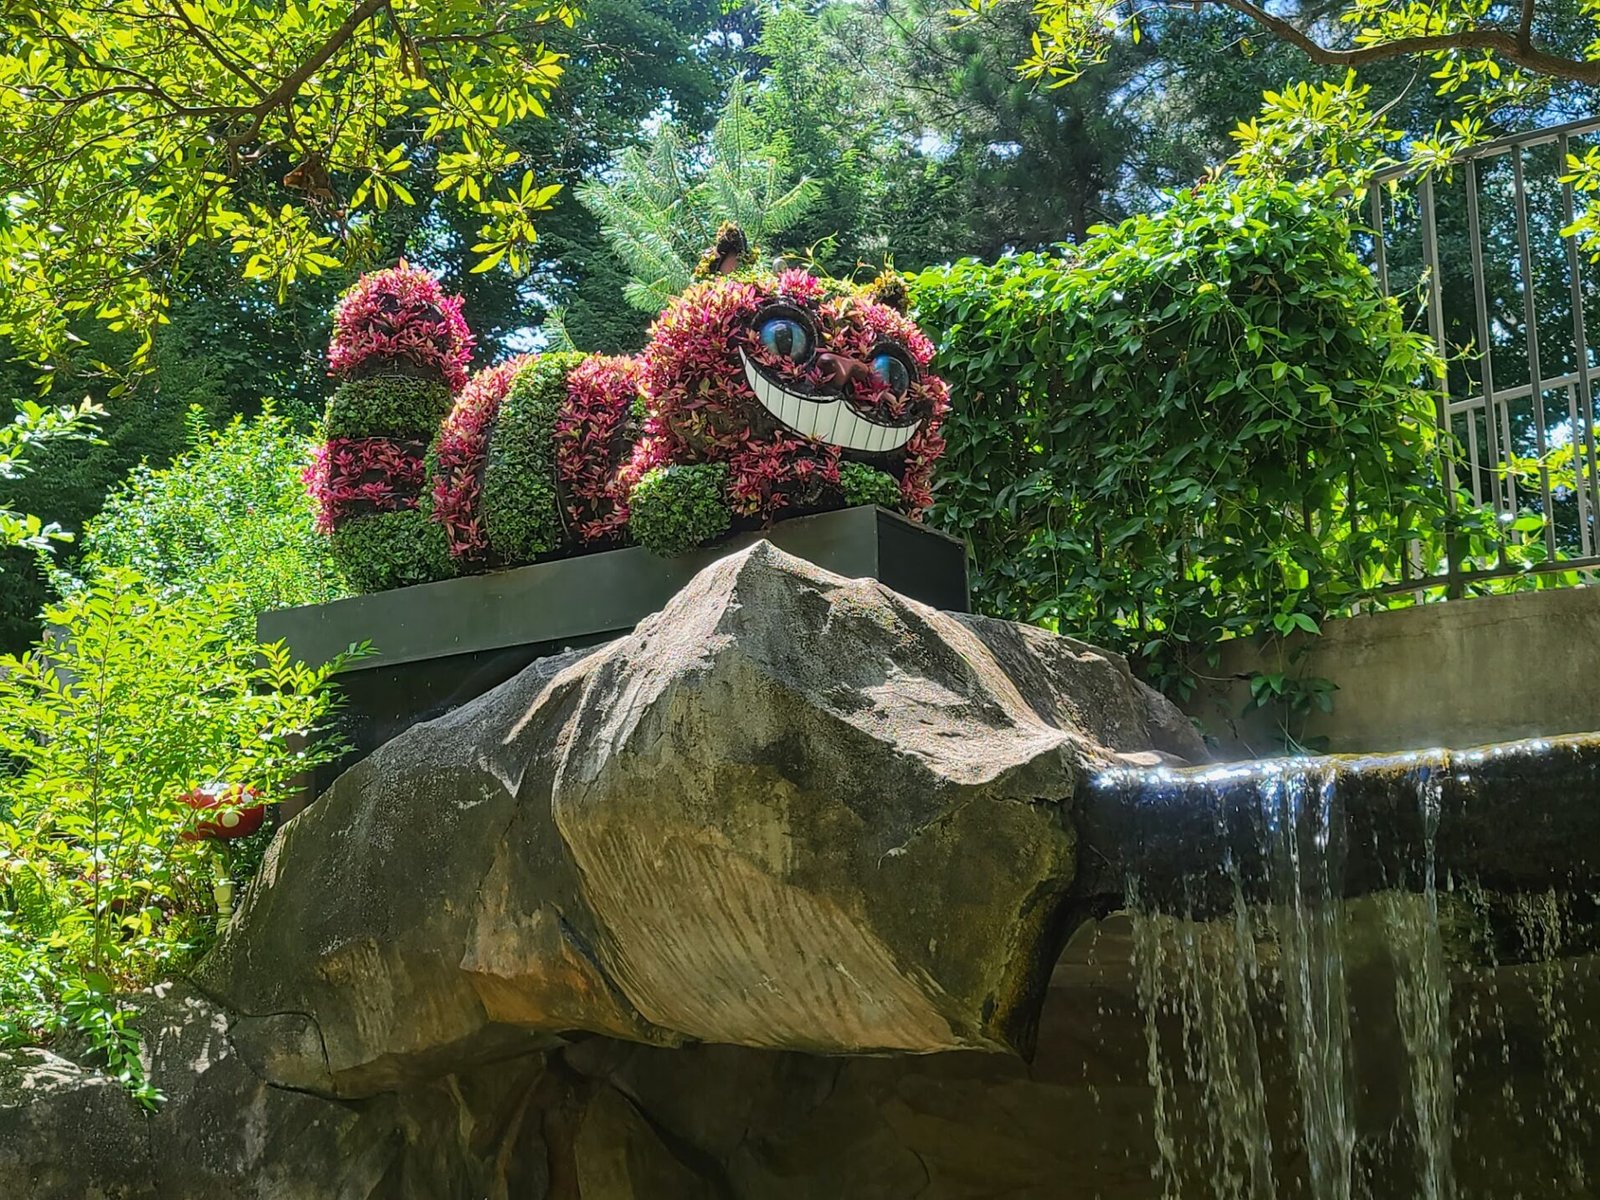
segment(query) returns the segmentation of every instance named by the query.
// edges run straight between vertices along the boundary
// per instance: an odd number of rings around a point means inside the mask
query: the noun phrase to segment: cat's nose
[[[815,355],[814,364],[821,374],[823,385],[842,390],[853,380],[871,380],[874,374],[871,367],[865,362],[851,357],[824,352]]]

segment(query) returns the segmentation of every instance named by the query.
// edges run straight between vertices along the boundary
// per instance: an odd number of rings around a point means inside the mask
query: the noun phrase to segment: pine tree
[[[658,312],[690,283],[701,252],[714,241],[719,224],[727,219],[739,224],[755,246],[795,225],[819,197],[818,183],[804,176],[794,183],[781,144],[770,141],[749,104],[749,84],[736,80],[716,126],[704,138],[685,138],[672,120],[663,121],[648,148],[626,150],[603,179],[587,181],[578,188],[579,200],[599,218],[604,238],[632,276],[624,289],[628,301],[646,312]]]

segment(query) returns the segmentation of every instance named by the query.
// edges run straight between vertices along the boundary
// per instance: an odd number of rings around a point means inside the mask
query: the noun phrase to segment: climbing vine
[[[936,343],[939,369],[959,398],[943,430],[948,442],[934,520],[972,543],[976,600],[989,613],[1047,625],[1126,652],[1145,677],[1182,698],[1205,668],[1204,653],[1227,637],[1316,631],[1324,618],[1350,609],[1394,580],[1411,545],[1440,543],[1446,520],[1444,491],[1434,481],[1433,352],[1353,252],[1349,207],[1323,182],[1244,181],[1178,193],[1165,210],[1094,231],[1080,247],[932,269],[911,281],[915,314]]]

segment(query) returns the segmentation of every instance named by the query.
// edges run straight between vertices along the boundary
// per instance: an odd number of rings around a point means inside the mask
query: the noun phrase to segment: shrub
[[[300,478],[311,453],[311,444],[269,405],[251,421],[238,417],[218,431],[206,428],[198,408],[190,411],[191,448],[166,467],[139,466],[106,500],[103,510],[86,526],[80,570],[90,579],[110,568],[129,567],[151,586],[170,596],[202,595],[218,585],[236,589],[241,601],[231,618],[230,633],[243,640],[254,640],[254,613],[265,609],[323,602],[344,594],[325,539],[315,533],[312,507]]]
[[[453,393],[466,382],[474,341],[462,315],[462,297],[446,295],[431,274],[403,263],[397,267],[364,275],[341,298],[334,311],[334,330],[329,351],[329,369],[332,374],[353,377],[369,374],[415,373],[420,378],[443,382]]]
[[[348,584],[358,592],[378,591],[448,578],[456,572],[443,527],[417,508],[355,517],[334,528],[330,538],[330,550]]]
[[[1178,193],[1166,211],[1095,230],[1078,251],[1019,255],[989,266],[968,260],[922,274],[911,282],[919,320],[937,341],[939,366],[960,401],[952,410],[935,521],[970,540],[976,563],[975,596],[989,613],[1048,625],[1123,650],[1153,682],[1183,695],[1200,651],[1227,637],[1304,628],[1371,595],[1393,576],[1410,540],[1439,536],[1444,492],[1433,483],[1433,397],[1423,384],[1437,366],[1426,338],[1410,332],[1353,251],[1348,206],[1327,184],[1254,181]]]
[[[422,438],[363,437],[331,439],[315,449],[311,464],[304,473],[305,486],[316,507],[316,528],[330,534],[345,522],[370,515],[400,512],[417,508],[424,477],[427,442]],[[335,560],[347,577],[351,565],[341,560],[336,549]]]
[[[543,355],[518,370],[503,400],[488,451],[482,482],[482,515],[491,550],[502,561],[527,562],[561,547],[567,538],[558,502],[554,436],[567,396],[567,375],[585,359],[583,355],[571,352]]]
[[[636,358],[590,356],[574,367],[567,375],[566,395],[554,430],[558,497],[565,525],[579,542],[591,545],[616,541],[624,536],[628,518],[624,489],[617,476],[620,463],[630,455],[641,365]]]
[[[662,557],[676,555],[706,544],[728,532],[733,517],[725,496],[730,473],[726,463],[660,467],[647,473],[634,487],[629,495],[630,530],[636,542]]]
[[[43,1041],[69,1025],[82,1029],[144,1101],[156,1099],[138,1080],[138,1064],[118,993],[140,988],[183,968],[205,947],[214,929],[211,883],[235,871],[208,842],[185,840],[198,815],[180,799],[194,788],[219,782],[246,786],[265,803],[283,798],[294,775],[338,754],[338,741],[320,732],[335,705],[327,680],[339,662],[313,671],[293,663],[281,645],[259,647],[230,637],[244,613],[239,591],[211,586],[183,595],[124,568],[104,567],[84,590],[45,610],[53,638],[24,655],[0,657],[0,928],[0,1045]]]
[[[901,502],[901,487],[899,481],[887,473],[864,464],[853,462],[842,462],[839,469],[840,487],[847,505],[876,505],[890,509],[899,509]]]
[[[447,387],[437,382],[396,375],[377,375],[347,381],[341,385],[328,405],[324,431],[328,438],[359,438],[421,434],[430,436],[451,409],[451,393]]]
[[[426,458],[442,421],[450,412],[451,394],[465,385],[473,340],[461,313],[461,296],[446,296],[430,274],[404,265],[364,276],[339,300],[329,351],[330,372],[347,378],[329,402],[326,443],[318,448],[304,480],[317,508],[317,529],[330,535],[330,551],[343,577],[359,590],[372,590],[442,578],[453,572],[444,534],[422,511]]]
[[[420,506],[445,528],[451,556],[473,563],[486,557],[489,545],[480,508],[487,447],[505,397],[520,370],[533,359],[528,356],[519,356],[475,373],[453,403],[427,455],[424,479],[432,481],[422,497]]]

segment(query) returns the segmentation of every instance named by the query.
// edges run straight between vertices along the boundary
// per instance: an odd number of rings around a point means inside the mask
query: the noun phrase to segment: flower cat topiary
[[[757,271],[737,228],[725,225],[694,283],[662,313],[641,356],[627,358],[565,353],[521,356],[480,372],[458,389],[449,411],[434,418],[425,454],[418,447],[421,423],[437,408],[438,395],[406,409],[407,427],[379,429],[352,416],[396,407],[347,382],[329,404],[328,446],[312,476],[337,555],[352,582],[363,590],[635,543],[669,555],[787,516],[865,503],[881,504],[917,519],[931,503],[932,470],[944,446],[938,429],[948,405],[947,388],[929,369],[933,346],[903,311],[905,288],[890,276],[859,290],[796,270]],[[386,324],[381,337],[352,329],[354,316],[336,326],[334,362],[415,361],[438,383],[465,378],[453,369],[471,336],[448,320],[460,303],[424,290],[400,313],[424,325],[416,337],[396,329],[396,303],[371,303],[388,271],[361,281],[340,306]],[[370,545],[341,534],[353,505],[410,516],[411,553],[404,563],[347,561],[373,552]],[[369,447],[347,462],[352,432],[400,443],[400,451]],[[373,347],[363,359],[344,346]],[[372,377],[404,379],[397,368]]]
[[[329,372],[345,380],[330,401],[325,427],[326,439],[304,476],[316,506],[318,528],[331,536],[333,555],[348,582],[359,590],[370,591],[427,581],[452,571],[443,531],[421,507],[426,477],[425,454],[451,408],[454,391],[465,383],[474,341],[461,314],[461,298],[446,296],[431,275],[404,265],[365,276],[346,293],[335,310]]]

